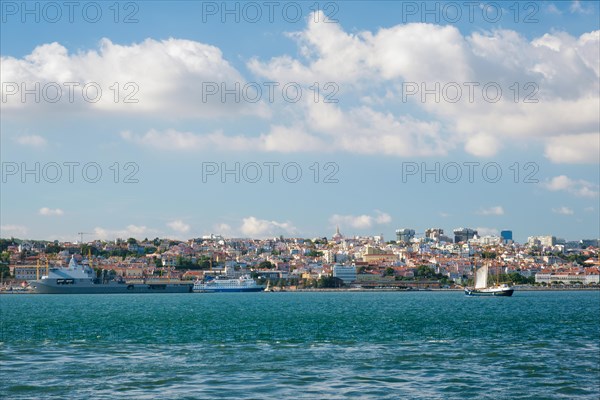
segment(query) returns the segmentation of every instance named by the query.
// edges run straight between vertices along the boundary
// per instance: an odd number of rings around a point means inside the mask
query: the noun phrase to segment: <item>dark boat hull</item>
[[[465,295],[470,296],[481,296],[494,297],[498,296],[509,297],[513,295],[514,289],[510,288],[511,289],[506,289],[494,291],[483,291],[474,289],[470,290],[469,289],[465,289]]]
[[[30,283],[34,293],[45,294],[100,294],[153,293],[190,293],[192,290],[192,284],[128,284],[124,283],[114,284],[88,284],[58,285],[50,283],[40,282],[35,281]]]

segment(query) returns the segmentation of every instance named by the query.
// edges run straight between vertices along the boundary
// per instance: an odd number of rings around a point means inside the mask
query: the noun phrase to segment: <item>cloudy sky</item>
[[[550,234],[570,240],[599,237],[600,71],[600,33],[598,2],[322,2],[150,2],[1,3],[1,236],[75,241],[83,231],[87,238],[144,237],[191,238],[215,232],[233,237],[304,236],[331,236],[337,224],[344,235],[382,234],[392,240],[396,228],[414,229],[472,227],[487,235],[510,228],[519,242],[531,235]]]

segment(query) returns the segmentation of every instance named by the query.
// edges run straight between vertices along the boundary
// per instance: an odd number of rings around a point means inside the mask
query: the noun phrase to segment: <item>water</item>
[[[270,293],[119,295],[7,295],[0,297],[0,399],[68,398],[72,399],[163,398],[364,398],[459,399],[572,398],[593,399],[600,398],[600,292],[516,292],[512,298],[467,297],[457,292],[345,292],[293,293]]]

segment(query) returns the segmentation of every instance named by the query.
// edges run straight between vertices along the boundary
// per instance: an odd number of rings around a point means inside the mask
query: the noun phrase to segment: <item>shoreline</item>
[[[451,289],[446,288],[444,289],[435,288],[427,289],[409,289],[387,288],[368,289],[364,288],[307,288],[305,289],[295,289],[273,290],[264,293],[282,293],[305,292],[464,292],[463,288]],[[515,292],[561,291],[600,291],[600,287],[572,288],[554,288],[542,287],[540,288],[530,287],[524,288],[515,288]],[[35,295],[41,294],[32,291],[24,290],[11,291],[5,290],[0,290],[0,295],[24,295],[28,294]],[[199,294],[197,293],[189,293],[192,294]]]

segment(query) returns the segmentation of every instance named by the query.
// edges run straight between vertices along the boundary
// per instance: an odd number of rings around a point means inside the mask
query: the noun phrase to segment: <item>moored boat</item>
[[[73,256],[69,263],[68,267],[57,267],[49,269],[47,274],[38,279],[29,282],[29,285],[32,289],[34,293],[51,294],[106,294],[129,293],[189,293],[192,289],[192,283],[165,283],[157,282],[135,283],[129,283],[122,279],[106,281],[100,280],[95,277],[95,272],[90,265],[78,265]]]
[[[232,278],[225,276],[219,276],[213,279],[198,280],[194,284],[193,291],[201,293],[204,292],[255,292],[262,291],[266,288],[262,285],[258,285],[252,278],[247,275],[245,275],[238,278]]]
[[[489,269],[487,264],[476,270],[475,276],[475,283],[474,287],[465,287],[465,294],[468,296],[512,296],[514,289],[507,284],[496,284],[488,287],[488,273]]]

